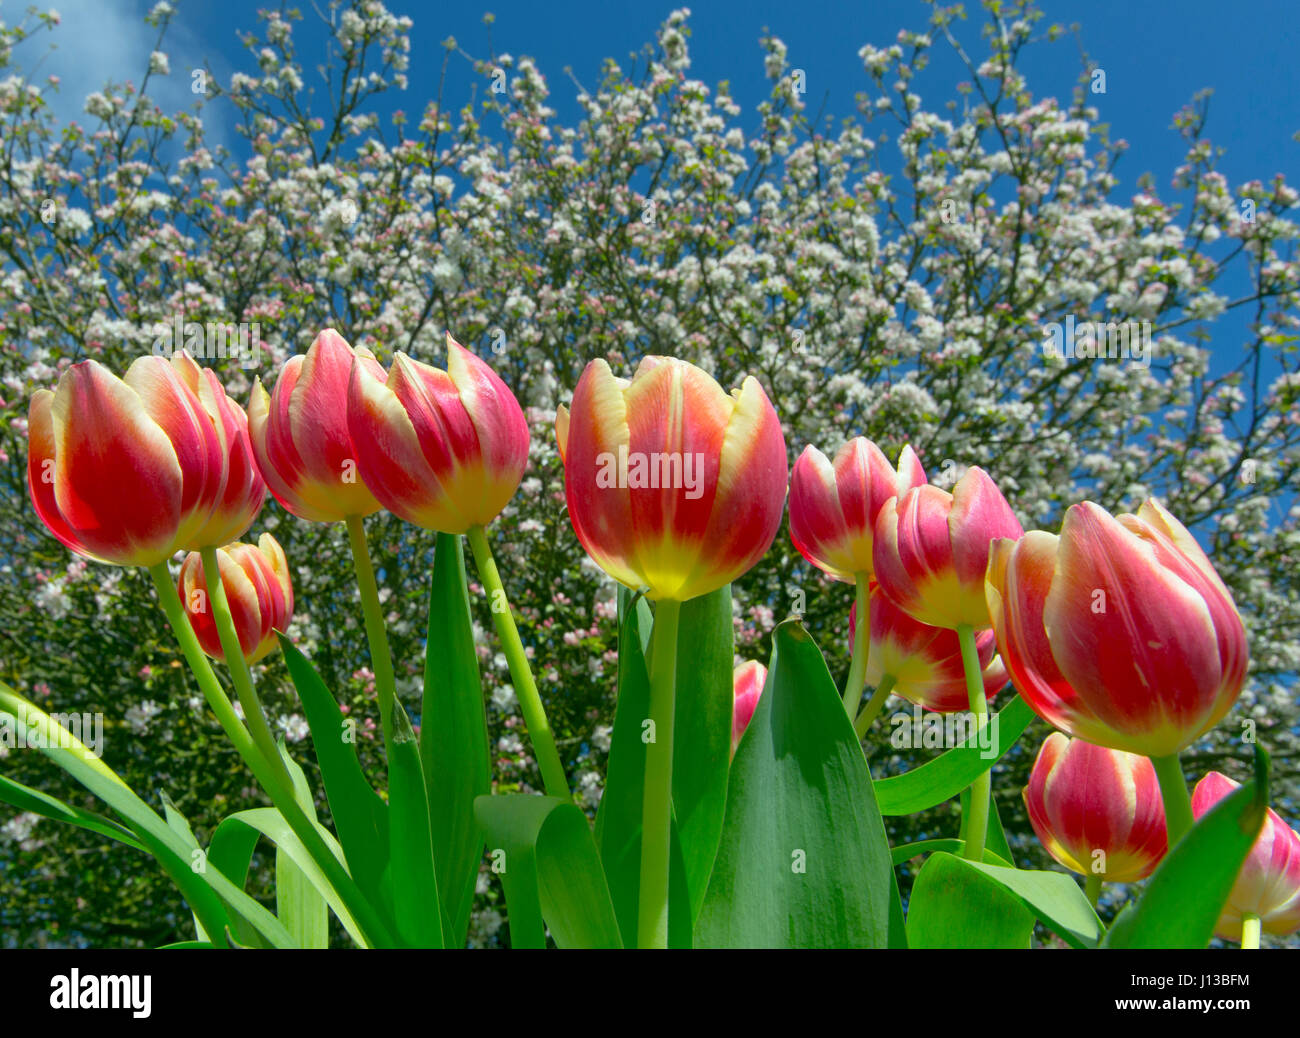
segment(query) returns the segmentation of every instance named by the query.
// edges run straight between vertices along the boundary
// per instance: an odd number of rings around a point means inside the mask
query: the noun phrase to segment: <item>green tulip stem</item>
[[[856,577],[856,627],[850,669],[843,696],[845,709],[851,722],[858,716],[858,709],[864,687],[870,644],[870,611],[868,574],[858,573]]]
[[[638,948],[667,948],[670,850],[672,809],[672,776],[678,628],[681,603],[671,600],[662,600],[656,604],[652,636],[650,671],[650,727],[645,731],[646,749],[637,940]]]
[[[363,935],[373,946],[392,947],[395,942],[387,927],[325,842],[315,823],[308,819],[296,799],[292,787],[284,783],[277,772],[271,770],[237,715],[200,645],[185,612],[165,561],[149,568],[162,608],[201,691],[237,751],[266,791],[274,804],[350,911]]]
[[[552,731],[506,595],[502,581],[483,527],[475,526],[468,530],[467,535],[481,581],[488,599],[493,620],[510,672],[525,723],[538,763],[547,795],[566,800],[571,799],[566,773],[559,756]]]
[[[868,730],[878,715],[884,703],[896,682],[896,678],[892,675],[886,674],[874,691],[870,699],[857,718],[854,724],[854,728],[859,740],[865,737]]]
[[[393,707],[396,696],[394,670],[376,580],[367,545],[362,517],[353,515],[345,518],[354,565],[355,574],[361,598],[365,625],[380,711],[382,731],[386,747],[391,744]]]
[[[1194,820],[1190,797],[1183,774],[1178,752],[1167,756],[1150,758],[1154,767],[1161,794],[1165,812],[1168,843],[1170,850],[1194,824]]]
[[[279,779],[288,786],[292,783],[278,750],[276,742],[253,684],[250,669],[240,644],[222,580],[215,546],[203,547],[200,552],[209,601],[226,663],[254,743],[273,770],[279,772]]]
[[[982,861],[987,831],[991,790],[991,770],[985,770],[971,783],[969,814],[963,825],[965,841],[963,855],[967,860]],[[988,722],[989,715],[973,626],[961,623],[956,629],[959,641],[971,712],[974,718],[974,730],[977,735]]]
[[[1254,950],[1259,949],[1262,928],[1260,915],[1246,911],[1242,917],[1242,933],[1241,946],[1243,950],[1250,949]]]
[[[1086,876],[1085,883],[1085,893],[1088,900],[1094,911],[1097,909],[1104,880],[1103,874],[1093,872],[1089,872]]]

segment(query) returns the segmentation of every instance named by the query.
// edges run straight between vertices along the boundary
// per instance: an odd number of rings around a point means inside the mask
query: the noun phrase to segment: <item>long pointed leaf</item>
[[[891,865],[888,844],[862,750],[819,649],[798,622],[790,619],[777,627],[767,682],[733,762],[722,839],[695,935],[697,945],[711,947],[886,947],[889,940]]]
[[[510,918],[512,947],[544,947],[543,919],[559,948],[620,948],[623,942],[590,827],[585,815],[573,804],[556,798],[520,794],[478,797],[475,808],[494,858],[501,862]]]
[[[443,903],[447,947],[464,948],[484,841],[473,811],[474,799],[490,791],[490,753],[481,682],[474,642],[463,549],[460,536],[439,533],[430,590],[424,686],[419,747],[428,802],[439,893]]]
[[[882,815],[895,816],[913,814],[938,805],[960,794],[977,777],[990,769],[1016,742],[1035,715],[1018,694],[996,714],[996,738],[991,751],[983,749],[975,742],[967,741],[936,758],[901,775],[877,780],[874,787]]]
[[[443,948],[442,906],[439,897],[430,826],[430,812],[416,738],[405,709],[399,702],[393,705],[393,730],[389,744],[390,856],[396,919],[399,933],[408,945],[419,948]]]
[[[730,763],[733,702],[734,633],[730,584],[714,592],[682,604],[679,624],[672,790],[674,819],[681,849],[693,925],[702,906],[722,830]]]
[[[285,661],[306,715],[329,806],[350,873],[364,894],[376,906],[383,905],[382,878],[388,857],[389,839],[388,806],[371,787],[360,766],[354,743],[344,739],[351,732],[338,705],[311,664],[282,633],[279,637]]]

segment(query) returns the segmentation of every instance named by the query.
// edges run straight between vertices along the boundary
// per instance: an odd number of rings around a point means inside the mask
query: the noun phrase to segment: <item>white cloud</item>
[[[15,59],[34,84],[44,87],[47,75],[60,77],[59,91],[46,90],[44,97],[61,124],[76,120],[88,128],[95,122],[84,110],[86,96],[102,89],[106,82],[131,81],[139,88],[152,62],[156,71],[162,63],[152,53],[159,49],[167,55],[170,74],[150,76],[146,91],[168,113],[192,108],[199,98],[191,91],[191,70],[209,64],[219,76],[227,66],[226,59],[187,30],[184,5],[179,5],[160,47],[158,43],[159,29],[144,22],[153,0],[53,0],[62,22],[52,33],[39,32],[15,52]],[[205,104],[203,119],[211,144],[225,143],[224,102]],[[239,47],[232,33],[231,46]]]

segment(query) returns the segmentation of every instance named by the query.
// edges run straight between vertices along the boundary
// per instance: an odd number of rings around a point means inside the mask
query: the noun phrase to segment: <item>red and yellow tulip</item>
[[[366,366],[379,380],[385,378],[382,368],[366,348],[353,349],[337,332],[329,328],[319,334],[305,355],[295,355],[285,363],[269,397],[259,380],[254,386],[248,408],[249,434],[258,468],[274,497],[291,513],[306,520],[327,522],[371,514],[382,507],[361,479],[347,425],[348,387],[354,361]]]
[[[1146,877],[1156,868],[1168,849],[1163,802],[1154,767],[1147,757],[1105,748],[1055,732],[1048,737],[1039,752],[1023,795],[1032,827],[1045,848],[1057,862],[1083,876],[1096,875],[1108,882],[1133,882]]]
[[[995,483],[979,467],[972,467],[960,478],[951,493],[930,485],[917,486],[881,506],[874,535],[873,558],[875,577],[885,594],[914,618],[932,626],[950,628],[966,625],[978,630],[990,626],[984,595],[984,579],[991,541],[998,538],[1019,538],[1024,531]]]
[[[223,437],[191,383],[190,357],[178,352],[170,362],[159,355],[137,358],[122,379],[93,359],[74,364],[63,373],[55,390],[36,390],[29,405],[28,486],[36,512],[58,540],[80,555],[111,564],[150,566],[165,561],[179,549],[201,546],[227,482]]]
[[[895,680],[890,691],[928,710],[949,713],[968,710],[969,701],[958,637],[953,630],[926,625],[916,620],[888,599],[877,584],[870,591],[870,640],[865,675],[866,685],[878,687],[888,675]],[[1006,670],[996,652],[996,644],[992,631],[980,631],[975,638],[986,698],[990,698],[1007,683]],[[856,635],[857,612],[855,604],[850,610],[850,640]]]
[[[842,446],[832,462],[816,447],[809,445],[795,463],[791,477],[789,506],[791,538],[796,548],[811,563],[837,579],[853,583],[857,574],[873,575],[874,524],[885,502],[912,488],[926,484],[926,473],[909,445],[903,448],[896,469],[874,443],[859,435]]]
[[[758,381],[750,376],[728,395],[704,370],[676,358],[645,357],[630,381],[615,377],[604,359],[590,362],[577,385],[570,409],[560,407],[555,425],[565,472],[569,518],[584,549],[609,575],[630,588],[646,587],[650,598],[683,601],[709,593],[747,572],[769,548],[781,521],[788,473],[784,438],[777,415]]]
[[[733,695],[734,699],[731,752],[733,756],[758,704],[767,676],[767,668],[759,661],[746,661],[735,668],[733,674]]]
[[[1135,514],[1113,517],[1090,501],[1069,508],[1059,536],[1035,530],[1018,541],[995,544],[988,569],[987,600],[1000,651],[1014,684],[1034,711],[1058,728],[1098,745],[1159,758],[1178,752],[1218,723],[1230,709],[1243,685],[1248,659],[1244,627],[1228,591],[1187,529],[1152,499]]]
[[[1244,915],[1249,914],[1259,917],[1262,932],[1285,936],[1300,930],[1300,833],[1288,827],[1279,814],[1270,808],[1258,837],[1239,873],[1215,930],[1219,937],[1230,940],[1242,940]],[[1192,795],[1192,813],[1198,819],[1240,785],[1219,772],[1210,772],[1197,783]]]
[[[220,576],[242,652],[249,664],[264,657],[277,647],[276,630],[283,631],[292,617],[294,600],[287,560],[282,548],[270,534],[263,533],[256,547],[240,541],[215,550]],[[202,559],[196,551],[186,557],[180,572],[178,592],[190,623],[204,652],[214,659],[224,659],[213,609],[210,602]]]
[[[493,521],[515,493],[528,462],[529,433],[523,412],[512,392],[490,367],[447,335],[448,363],[446,372],[397,353],[387,377],[359,357],[353,364],[348,396],[347,425],[362,479],[382,506],[407,521],[429,529],[458,534]]]

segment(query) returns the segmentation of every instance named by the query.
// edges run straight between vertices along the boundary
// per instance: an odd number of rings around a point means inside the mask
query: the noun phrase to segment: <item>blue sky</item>
[[[1161,189],[1181,155],[1180,140],[1170,126],[1172,115],[1202,87],[1214,87],[1209,136],[1228,150],[1222,164],[1231,181],[1300,168],[1300,146],[1292,137],[1300,127],[1300,70],[1293,58],[1300,35],[1300,5],[1294,0],[1252,0],[1226,5],[1219,0],[1045,0],[1049,20],[1079,24],[1082,43],[1107,74],[1107,94],[1094,98],[1105,121],[1132,146],[1121,166],[1126,189],[1141,171],[1156,171]],[[748,109],[767,92],[758,37],[767,26],[789,45],[791,65],[807,70],[809,103],[837,116],[852,114],[854,93],[869,86],[856,52],[863,43],[889,44],[900,27],[925,29],[927,9],[915,0],[839,3],[822,0],[727,0],[691,4],[693,74],[710,84],[728,78],[739,101]],[[498,52],[532,55],[546,74],[561,116],[572,112],[572,87],[561,70],[570,65],[581,82],[594,87],[603,57],[624,58],[647,40],[675,4],[661,2],[624,5],[584,0],[480,0],[450,5],[391,0],[389,9],[413,17],[411,88],[393,103],[414,114],[436,86],[442,39],[452,34],[470,53],[487,56],[488,42],[481,15],[490,10],[496,17],[491,36]],[[41,70],[63,76],[61,112],[78,113],[82,96],[108,79],[139,78],[156,35],[141,19],[152,3],[141,0],[54,0],[64,22],[52,38],[59,49],[45,58]],[[187,71],[208,61],[220,74],[249,66],[235,29],[255,27],[257,8],[275,6],[273,0],[175,0],[179,10],[166,44],[174,73],[153,91],[166,103],[191,104]],[[1079,68],[1077,44],[1071,39],[1029,48],[1024,66],[1034,93],[1068,98]],[[937,109],[961,74],[939,47],[931,74],[919,86]],[[322,40],[310,2],[302,4],[306,19],[296,34],[308,69]],[[468,92],[473,75],[467,64],[455,64],[450,85],[453,100]],[[16,21],[29,0],[0,0],[0,19]],[[967,49],[977,48],[978,7],[971,2]]]

